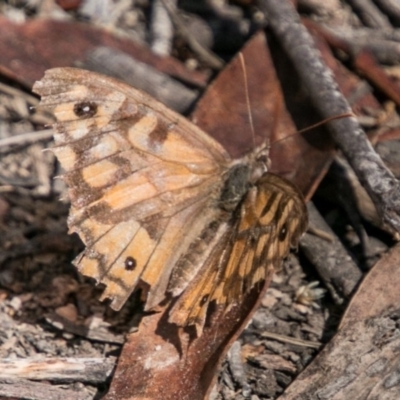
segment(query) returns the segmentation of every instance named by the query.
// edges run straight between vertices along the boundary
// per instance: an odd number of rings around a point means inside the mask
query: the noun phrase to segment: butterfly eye
[[[81,102],[74,105],[74,110],[73,110],[76,116],[82,118],[90,118],[96,115],[98,108],[97,104],[94,102]]]
[[[134,270],[137,264],[135,259],[133,257],[129,256],[125,259],[125,269],[129,271],[130,271]]]
[[[267,164],[269,160],[267,155],[263,154],[259,156],[256,161],[264,164]]]
[[[281,241],[285,240],[288,231],[286,223],[281,227],[278,237],[279,239],[279,241]]]

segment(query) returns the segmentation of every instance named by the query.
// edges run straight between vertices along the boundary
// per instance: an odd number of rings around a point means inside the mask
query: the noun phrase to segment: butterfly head
[[[248,156],[249,160],[247,161],[251,167],[251,171],[250,180],[253,184],[266,173],[270,170],[271,162],[269,155],[270,148],[269,143],[264,143],[258,147]]]

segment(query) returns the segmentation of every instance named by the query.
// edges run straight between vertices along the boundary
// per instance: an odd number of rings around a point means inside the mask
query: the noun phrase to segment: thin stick
[[[264,338],[266,338],[276,340],[285,343],[306,347],[317,349],[321,347],[322,343],[318,342],[311,341],[305,340],[300,339],[274,333],[265,331],[260,335]]]

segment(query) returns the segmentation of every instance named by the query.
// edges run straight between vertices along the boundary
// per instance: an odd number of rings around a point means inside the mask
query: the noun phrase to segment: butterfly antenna
[[[309,131],[318,127],[326,124],[334,120],[349,117],[354,117],[354,113],[345,113],[343,114],[342,114],[330,117],[312,125],[295,132],[273,142],[271,145],[274,144],[278,143],[291,137]]]
[[[248,113],[249,123],[252,135],[253,143],[253,148],[257,147],[256,146],[255,135],[254,125],[250,102],[249,91],[248,85],[247,72],[244,59],[242,52],[239,52],[239,57],[243,73],[244,83],[245,94]]]

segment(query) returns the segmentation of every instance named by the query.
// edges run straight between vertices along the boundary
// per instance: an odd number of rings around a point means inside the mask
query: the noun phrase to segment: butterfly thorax
[[[225,180],[221,192],[219,205],[223,210],[232,211],[235,209],[249,189],[263,175],[268,171],[270,161],[268,155],[269,147],[264,144],[241,159],[235,160],[227,171]]]
[[[236,207],[247,191],[249,187],[250,167],[246,164],[237,164],[228,170],[226,179],[222,188],[220,198],[219,200],[220,202],[219,206],[223,209],[227,211],[233,211]]]

